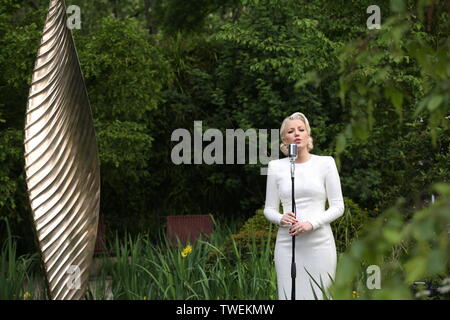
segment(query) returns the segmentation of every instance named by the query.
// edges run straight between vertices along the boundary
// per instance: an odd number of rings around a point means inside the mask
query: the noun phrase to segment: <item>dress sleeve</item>
[[[327,169],[325,177],[325,185],[326,191],[329,207],[326,211],[319,215],[313,218],[309,221],[312,225],[314,230],[320,227],[325,224],[329,224],[330,223],[338,218],[343,215],[344,211],[344,203],[341,188],[340,179],[336,164],[334,158],[330,156],[327,162]]]
[[[265,217],[271,222],[277,225],[280,225],[282,214],[280,214],[279,209],[280,201],[278,188],[276,180],[276,175],[273,163],[271,160],[268,165],[267,175],[266,196],[264,211]]]

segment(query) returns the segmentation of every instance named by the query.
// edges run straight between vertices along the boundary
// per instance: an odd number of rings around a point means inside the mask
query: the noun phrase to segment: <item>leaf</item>
[[[424,99],[419,102],[417,107],[415,111],[414,112],[414,117],[417,117],[420,113],[426,106],[429,99]]]
[[[444,253],[441,251],[436,249],[431,251],[428,255],[428,266],[427,271],[430,273],[434,274],[438,274],[444,272],[446,272],[447,260],[448,260]]]
[[[352,127],[357,138],[363,141],[365,141],[368,139],[369,135],[369,130],[367,120],[368,119],[360,117],[362,118],[360,118],[356,120],[352,120]]]
[[[392,92],[391,99],[391,100],[396,110],[396,111],[400,118],[402,118],[402,112],[403,98],[403,94],[399,91],[395,90]]]
[[[397,112],[398,113],[400,112],[401,114],[401,110],[403,103],[403,93],[394,87],[386,87],[385,90],[385,96],[388,97],[389,97]]]
[[[338,154],[342,153],[345,148],[346,144],[346,138],[344,134],[339,134],[337,138],[336,147],[336,153]]]
[[[413,282],[418,280],[425,275],[427,267],[427,262],[425,258],[425,257],[420,256],[416,256],[408,261],[405,265],[406,275],[406,281],[409,283],[413,283]]]
[[[442,183],[435,183],[432,188],[442,195],[447,197],[450,196],[450,184]]]
[[[321,279],[322,286],[320,285],[308,271],[305,266],[304,268],[310,278],[309,280],[311,288],[312,289],[315,300],[318,300],[318,296],[317,296],[312,283],[311,282],[311,278],[313,281],[317,286],[322,293],[324,298],[327,296],[325,290],[322,280]]]
[[[390,7],[391,11],[396,13],[400,13],[405,11],[406,7],[404,0],[391,0],[390,3]]]
[[[402,238],[402,234],[397,231],[398,230],[391,229],[387,229],[383,231],[383,235],[386,240],[392,244],[396,244],[400,242]]]
[[[355,85],[359,94],[364,96],[365,95],[367,94],[367,89],[365,85],[359,82],[355,83]]]
[[[428,103],[427,107],[430,112],[432,112],[441,104],[443,100],[443,96],[441,95],[434,95],[436,96],[432,96]]]

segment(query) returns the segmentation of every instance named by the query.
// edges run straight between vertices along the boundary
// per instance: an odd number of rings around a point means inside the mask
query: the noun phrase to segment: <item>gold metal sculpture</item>
[[[92,263],[97,230],[100,196],[100,178],[98,152],[90,105],[77,54],[71,32],[67,26],[66,6],[63,0],[51,0],[33,75],[28,101],[26,115],[24,144],[25,148],[25,166],[26,180],[33,220],[45,273],[48,293],[51,299],[83,299],[88,285],[89,271]]]

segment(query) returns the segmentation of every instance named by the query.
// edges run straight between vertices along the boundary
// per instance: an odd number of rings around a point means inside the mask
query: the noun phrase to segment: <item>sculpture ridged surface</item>
[[[45,273],[48,291],[51,299],[83,299],[88,285],[90,267],[93,259],[98,221],[100,197],[100,178],[98,152],[90,105],[71,31],[67,26],[66,6],[63,0],[51,0],[34,71],[27,106],[24,137],[26,182],[35,229]]]

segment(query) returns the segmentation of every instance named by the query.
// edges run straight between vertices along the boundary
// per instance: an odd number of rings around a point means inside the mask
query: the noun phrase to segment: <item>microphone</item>
[[[297,144],[289,144],[289,158],[291,163],[294,162],[297,157],[297,146],[298,148]]]
[[[297,157],[297,144],[289,144],[288,148],[289,150],[289,158],[291,165],[291,178],[295,177],[294,176],[295,167],[295,163],[294,163]]]

